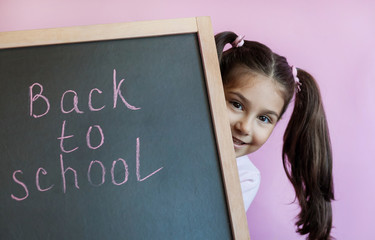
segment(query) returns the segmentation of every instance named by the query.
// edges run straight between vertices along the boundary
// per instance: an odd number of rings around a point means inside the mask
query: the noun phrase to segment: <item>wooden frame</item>
[[[215,130],[218,151],[227,199],[227,205],[231,222],[231,227],[234,239],[250,239],[239,180],[238,172],[233,147],[229,125],[229,121],[227,117],[223,89],[217,55],[210,18],[208,17],[198,17],[192,18],[139,22],[108,24],[104,25],[83,26],[51,29],[8,32],[0,32],[0,49],[46,45],[55,44],[84,42],[114,39],[120,39],[157,36],[190,33],[197,33],[200,45],[201,53],[207,88],[211,108],[212,118]]]

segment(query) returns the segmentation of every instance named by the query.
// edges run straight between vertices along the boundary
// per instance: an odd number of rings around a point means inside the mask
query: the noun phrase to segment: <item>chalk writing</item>
[[[89,106],[90,111],[98,111],[102,110],[105,106],[104,104],[102,107],[98,108],[94,108],[92,105],[92,93],[95,91],[99,93],[100,94],[102,94],[102,91],[99,89],[95,88],[91,90],[89,94],[88,106]]]
[[[88,180],[89,181],[91,185],[96,186],[102,186],[100,185],[104,184],[105,180],[105,175],[106,171],[104,166],[103,163],[97,160],[93,160],[95,161],[91,161],[89,166],[87,174]],[[91,168],[94,163],[98,163],[102,170],[102,176],[101,183],[97,184],[94,184],[91,179]]]
[[[20,170],[17,170],[13,172],[13,180],[24,188],[25,192],[25,196],[23,197],[17,197],[12,194],[11,193],[11,198],[17,201],[21,201],[26,199],[29,195],[28,189],[27,188],[25,184],[16,178],[16,173],[20,173],[22,174],[24,173]]]
[[[68,124],[67,120],[63,120],[61,126],[60,136],[54,139],[58,140],[58,149],[62,152],[56,155],[56,159],[58,159],[59,172],[61,184],[61,190],[63,194],[67,194],[67,179],[73,179],[75,190],[80,190],[80,186],[78,179],[82,180],[81,175],[85,173],[76,170],[74,166],[74,162],[68,165],[64,162],[65,157],[72,156],[72,153],[78,150],[81,146],[73,146],[67,147],[67,141],[71,141],[75,136],[74,131],[68,129]],[[33,119],[38,119],[47,115],[52,107],[46,93],[47,92],[41,83],[33,83],[29,88],[29,116]],[[96,159],[89,162],[86,173],[88,182],[92,187],[100,187],[106,184],[107,170],[102,161]],[[120,186],[128,182],[129,176],[129,168],[126,160],[120,157],[112,161],[110,171],[111,179],[110,183],[116,186]],[[79,99],[78,94],[74,89],[64,91],[60,99],[60,110],[62,114],[85,114],[85,112],[79,108]],[[105,145],[105,134],[100,124],[88,126],[86,134],[86,147],[92,151],[97,150]],[[124,106],[128,109],[134,111],[142,109],[128,103],[121,89],[125,87],[124,78],[117,82],[116,75],[116,69],[113,69],[113,109],[117,108],[118,99],[120,99]],[[59,186],[58,182],[50,183],[46,184],[46,180],[57,179],[52,177],[44,167],[39,167],[35,173],[35,187],[38,192],[46,192]],[[30,197],[29,190],[33,187],[23,179],[23,172],[20,168],[13,172],[12,179],[22,190],[17,192],[17,195],[11,193],[11,198],[17,201],[23,201]],[[140,136],[135,139],[135,175],[137,182],[143,182],[162,170],[163,166],[142,177],[141,175],[140,142]],[[92,112],[102,111],[105,107],[104,103],[93,106],[92,102],[93,96],[104,93],[98,88],[92,88],[88,95],[88,110]],[[68,106],[66,99],[70,98],[74,101],[69,101],[72,105]],[[93,169],[96,169],[95,172],[100,174],[93,174]],[[93,175],[96,177],[93,181]],[[33,105],[36,104],[38,108]]]
[[[34,83],[29,87],[30,105],[30,116],[33,116],[34,118],[38,118],[42,117],[48,113],[50,108],[50,104],[48,99],[44,96],[42,95],[43,91],[43,87],[42,85],[38,83]],[[44,113],[37,115],[33,113],[33,105],[36,100],[38,99],[41,98],[44,100],[47,107]],[[34,86],[38,86],[40,88],[40,92],[34,95],[33,92]]]
[[[91,139],[90,141],[91,131],[93,126],[90,126],[87,132],[86,138],[87,146],[91,149],[97,149],[101,147],[104,143],[104,136],[102,128],[98,125],[94,125],[94,127],[98,129],[99,132],[101,137],[100,139],[102,140],[100,142],[97,147],[96,145],[95,147],[91,145]]]
[[[143,178],[141,178],[140,173],[140,159],[139,161],[140,155],[140,143],[139,138],[137,138],[136,151],[136,170],[137,180],[139,181],[143,181],[155,174],[161,170],[162,170],[162,167],[156,170],[150,174]]]
[[[64,168],[64,165],[63,156],[64,155],[60,154],[60,162],[61,170],[62,180],[63,188],[63,192],[66,193],[66,175],[65,175],[68,170],[70,170],[74,175],[74,180],[75,186],[78,190],[79,189],[77,177],[77,171],[74,169],[70,167]]]
[[[78,146],[70,150],[65,150],[63,142],[64,142],[64,139],[68,139],[74,137],[74,135],[65,136],[65,130],[66,120],[64,120],[62,125],[61,136],[61,137],[56,138],[60,140],[60,148],[62,152],[66,153],[70,153],[77,150],[79,148]]]
[[[112,182],[114,185],[118,185],[118,186],[123,184],[127,182],[129,173],[128,168],[128,166],[125,160],[121,158],[117,159],[119,160],[113,161],[111,170]],[[121,161],[122,162],[124,166],[125,172],[124,180],[122,182],[118,183],[116,181],[114,175],[115,177],[114,170],[116,165],[118,161]]]
[[[120,80],[119,84],[117,86],[116,79],[116,71],[114,68],[113,75],[113,93],[114,101],[113,108],[116,108],[117,106],[117,99],[119,95],[121,99],[126,106],[128,108],[132,110],[139,110],[140,108],[129,104],[125,99],[122,94],[120,88],[122,84],[125,79]]]
[[[88,181],[92,186],[97,187],[101,186],[105,183],[106,169],[104,165],[101,161],[97,160],[90,161],[87,171],[87,177]],[[113,161],[110,173],[111,175],[111,180],[112,184],[118,186],[122,185],[128,181],[129,173],[128,165],[124,159],[120,158]],[[70,166],[65,166],[64,161],[63,154],[60,154],[60,170],[62,186],[62,192],[65,194],[67,190],[66,179],[67,173],[71,173],[70,176],[73,175],[74,185],[76,189],[80,189],[78,181],[78,176],[79,172]],[[136,165],[135,174],[138,182],[142,182],[144,181],[163,169],[163,167],[161,167],[146,176],[142,178],[141,176],[140,143],[140,138],[136,138]],[[13,178],[14,182],[18,184],[23,188],[25,192],[25,196],[21,197],[18,197],[12,194],[11,195],[12,199],[19,201],[26,200],[29,196],[29,189],[27,185],[22,181],[15,177],[17,173],[23,174],[22,170],[17,170],[13,172]],[[47,188],[41,188],[40,179],[39,177],[41,172],[45,177],[48,173],[44,168],[40,167],[35,174],[36,178],[35,182],[37,190],[40,192],[45,192],[50,190],[56,185],[52,184]],[[101,179],[100,183],[93,183],[91,177],[91,173],[93,164],[100,166],[101,170]],[[124,180],[121,182],[117,182],[115,179],[115,168],[120,161],[124,167]]]
[[[64,113],[70,113],[74,111],[81,114],[85,112],[79,110],[78,107],[78,97],[77,93],[73,90],[68,90],[64,92],[61,98],[61,104],[60,102],[61,111]],[[72,93],[74,94],[73,101],[73,105],[72,109],[68,110],[69,111],[64,110],[64,98],[67,93]]]
[[[42,84],[38,83],[33,83],[29,88],[29,107],[30,111],[29,112],[31,117],[38,118],[42,117],[48,114],[51,107],[49,99],[42,93],[44,89]],[[60,109],[62,113],[67,114],[74,112],[81,114],[85,113],[77,107],[79,102],[77,91],[73,90],[66,90],[62,95],[60,99]],[[116,75],[116,68],[113,71],[113,108],[117,107],[118,96],[128,109],[133,110],[140,110],[140,107],[136,107],[128,103],[122,93],[121,88],[125,80],[126,79],[121,79],[117,84]],[[104,93],[98,88],[94,88],[90,90],[88,97],[88,109],[91,111],[99,111],[104,109],[105,105],[99,108],[94,108],[92,105],[92,98],[93,92],[96,92],[100,94]],[[34,102],[40,99],[44,101],[46,108],[43,113],[38,114],[34,114]],[[73,106],[68,110],[64,109],[64,104],[65,94],[72,93],[68,95],[73,95]],[[39,93],[34,93],[35,87],[39,87]]]
[[[37,171],[36,174],[36,186],[38,190],[42,192],[50,190],[52,187],[53,189],[54,184],[53,184],[47,188],[46,189],[42,189],[40,186],[39,177],[40,171],[41,171],[43,175],[47,175],[47,171],[43,168],[40,167]]]

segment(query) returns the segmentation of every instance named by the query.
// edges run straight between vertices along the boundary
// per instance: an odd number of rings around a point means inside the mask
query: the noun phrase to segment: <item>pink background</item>
[[[322,0],[310,1],[288,0],[239,0],[235,1],[209,0],[183,0],[130,1],[122,0],[0,0],[0,32],[8,31],[136,21],[202,16],[211,16],[215,33],[226,30],[231,30],[268,45],[273,49],[288,58],[290,63],[307,70],[315,76],[320,85],[328,118],[333,146],[335,191],[337,200],[333,203],[334,223],[333,235],[339,240],[348,239],[374,239],[375,215],[375,146],[373,138],[375,129],[375,2],[370,0],[349,1],[345,0]],[[248,212],[249,229],[253,240],[284,239],[304,239],[294,232],[293,219],[298,209],[295,204],[290,204],[294,199],[293,191],[284,174],[281,162],[282,135],[286,121],[282,120],[264,148],[250,157],[262,172],[262,183],[258,194]]]

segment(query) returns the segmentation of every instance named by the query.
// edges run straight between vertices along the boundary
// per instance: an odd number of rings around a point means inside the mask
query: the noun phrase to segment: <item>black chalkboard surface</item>
[[[1,111],[0,212],[0,239],[66,239],[78,240],[112,239],[239,239],[240,233],[234,231],[237,217],[231,212],[226,184],[221,169],[220,154],[206,87],[206,71],[203,65],[199,33],[184,32],[176,34],[165,34],[83,41],[24,46],[6,47],[0,50],[0,107]]]

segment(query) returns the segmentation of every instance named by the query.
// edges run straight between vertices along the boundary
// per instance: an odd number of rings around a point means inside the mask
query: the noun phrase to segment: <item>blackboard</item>
[[[206,62],[211,61],[205,54],[205,47],[202,36],[212,36],[211,32],[185,30],[186,21],[204,25],[208,18],[187,19],[59,29],[39,30],[52,37],[42,38],[34,31],[7,33],[0,36],[3,45],[10,42],[11,46],[2,46],[0,52],[0,107],[1,111],[0,212],[0,239],[112,239],[240,239],[244,236],[248,237],[246,219],[241,212],[242,202],[238,201],[239,185],[231,147],[222,147],[219,142],[228,142],[228,137],[221,137],[222,130],[218,131],[217,120],[226,116],[213,116],[224,109],[223,101],[213,104],[212,89],[208,80],[211,74]],[[8,40],[18,34],[30,37],[36,36],[37,42],[28,39],[20,45]],[[114,36],[108,33],[110,27],[126,32],[124,37],[113,29]],[[140,28],[152,29],[152,33],[133,32]],[[161,26],[162,32],[154,27]],[[222,94],[219,89],[214,95]],[[55,32],[62,33],[56,37]],[[217,76],[217,68],[213,72]]]

